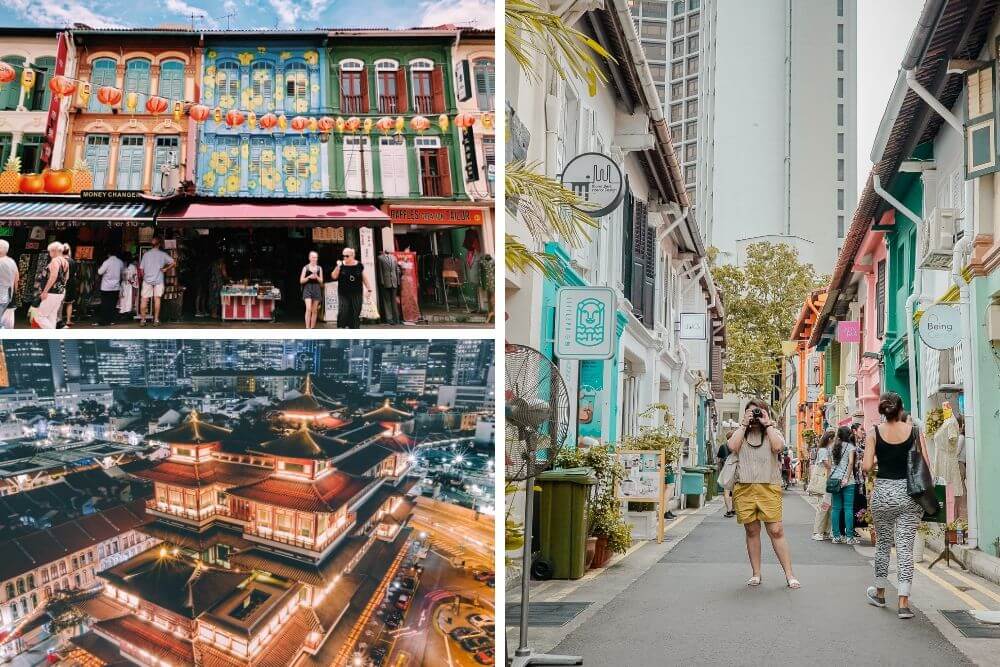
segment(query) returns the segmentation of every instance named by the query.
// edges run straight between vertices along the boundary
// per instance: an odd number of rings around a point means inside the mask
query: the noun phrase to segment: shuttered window
[[[284,108],[287,113],[305,113],[309,111],[309,72],[304,63],[294,62],[286,65],[284,83],[285,88],[284,95]]]
[[[295,158],[289,158],[287,154],[283,156],[283,168],[285,179],[286,194],[292,195],[299,194],[306,194],[309,182],[308,140],[304,137],[286,138],[285,147],[294,147]],[[293,184],[297,181],[299,187],[288,190],[289,177],[295,177]]]
[[[434,139],[425,139],[417,138],[416,143],[419,150],[419,157],[421,192],[424,196],[435,197],[448,197],[452,195],[449,158],[447,148],[439,145],[434,146],[420,147],[421,142],[438,141]]]
[[[622,245],[623,252],[622,257],[622,281],[626,297],[631,299],[630,292],[630,287],[632,280],[633,258],[634,247],[632,238],[633,234],[633,198],[626,184],[626,191],[621,209],[623,213],[622,234],[623,234]]]
[[[145,154],[144,137],[140,135],[122,135],[118,158],[116,181],[116,190],[141,190]]]
[[[493,59],[479,59],[474,62],[473,69],[478,107],[480,111],[493,111],[495,102],[494,100],[495,80],[495,65]]]
[[[160,169],[169,164],[178,165],[180,158],[180,143],[179,136],[170,135],[168,136],[156,136],[155,143],[154,162],[152,176],[152,191],[162,193],[166,192],[166,184],[168,180]]]
[[[252,92],[251,107],[257,113],[273,111],[274,105],[274,87],[275,71],[273,65],[267,62],[255,61],[251,67],[251,88]]]
[[[0,110],[16,110],[20,99],[21,86],[19,82],[23,71],[24,61],[24,57],[9,55],[0,57],[3,62],[5,62],[15,70],[15,79],[10,83],[5,85],[0,88]]]
[[[92,173],[94,189],[105,189],[107,182],[109,159],[110,137],[106,135],[87,135],[84,154],[84,160]]]
[[[144,108],[145,102],[149,95],[150,91],[150,61],[145,59],[132,59],[127,62],[124,81],[124,90],[126,94],[132,92],[139,93],[139,108]]]
[[[216,99],[219,105],[223,109],[229,109],[236,108],[240,100],[240,74],[238,62],[232,61],[225,61],[218,64],[216,75]]]
[[[36,58],[31,68],[36,72],[35,83],[29,95],[26,91],[25,105],[30,111],[47,111],[51,100],[51,92],[49,88],[49,83],[54,74],[55,64],[55,58],[51,57]]]
[[[100,88],[104,86],[116,86],[116,62],[110,58],[102,58],[94,61],[92,68],[90,80],[92,85],[89,106],[89,111],[100,113],[110,113],[112,107],[99,103],[97,93]]]
[[[349,136],[344,136],[344,158],[345,190],[350,195],[360,195],[373,192],[374,186],[371,176],[371,152],[367,137]],[[362,181],[362,165],[364,169],[364,181]]]
[[[23,136],[18,148],[18,153],[21,159],[22,173],[36,173],[40,172],[42,168],[41,159],[41,152],[44,141],[43,135],[39,134],[27,134]]]
[[[382,188],[384,197],[407,197],[409,193],[408,174],[406,158],[406,144],[401,142],[397,143],[396,138],[392,137],[379,137],[379,144]]]
[[[10,154],[12,143],[12,135],[8,134],[0,134],[0,169],[5,166]]]
[[[997,171],[1000,167],[997,157],[995,61],[966,72],[966,92],[967,98],[965,124],[965,162],[966,180]]]
[[[171,101],[184,100],[184,63],[178,60],[169,60],[162,63],[158,85],[158,95]]]
[[[886,262],[883,260],[877,264],[876,287],[876,333],[879,338],[884,337],[886,316]]]
[[[274,148],[275,144],[274,139],[270,137],[251,137],[249,148],[249,161],[248,170],[249,174],[248,185],[249,194],[256,195],[265,194],[261,176],[264,170],[271,170],[274,166],[275,152]]]

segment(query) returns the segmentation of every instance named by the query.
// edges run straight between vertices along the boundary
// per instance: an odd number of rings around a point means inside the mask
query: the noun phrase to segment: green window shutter
[[[26,93],[26,99],[25,104],[29,110],[40,111],[47,111],[51,100],[51,92],[49,88],[49,83],[54,74],[55,64],[55,58],[49,57],[43,57],[35,60],[32,66],[36,73],[36,80],[30,94]]]
[[[8,134],[0,134],[0,169],[5,166],[10,154],[12,143],[12,135]]]
[[[41,152],[43,141],[43,136],[38,134],[32,134],[23,136],[18,148],[19,155],[21,159],[22,169],[22,173],[36,173],[41,171]]]
[[[107,182],[110,140],[109,135],[87,135],[86,140],[84,159],[92,173],[94,189],[105,189]]]
[[[122,135],[118,159],[116,185],[117,190],[140,190],[142,185],[142,176],[145,154],[144,139],[143,135]]]
[[[1000,170],[997,153],[1000,148],[997,138],[996,118],[997,114],[996,67],[995,61],[968,71],[965,75],[966,80],[965,143],[965,168],[967,180]]]
[[[15,71],[15,78],[11,83],[3,85],[0,89],[0,110],[16,110],[19,102],[21,89],[20,82],[20,78],[23,71],[24,62],[24,58],[19,56],[8,55],[6,56],[0,56],[0,59],[10,65]]]
[[[113,59],[107,58],[97,59],[93,64],[90,81],[92,85],[88,111],[100,113],[110,113],[110,107],[99,102],[97,96],[98,89],[104,86],[115,86],[116,82],[116,63]]]
[[[181,61],[175,60],[171,60],[162,63],[158,85],[158,95],[170,101],[184,100],[184,65]]]
[[[151,177],[152,186],[151,189],[154,193],[160,193],[164,192],[162,185],[163,180],[160,168],[169,163],[179,164],[180,156],[180,144],[179,137],[175,135],[168,135],[155,137],[154,162]]]

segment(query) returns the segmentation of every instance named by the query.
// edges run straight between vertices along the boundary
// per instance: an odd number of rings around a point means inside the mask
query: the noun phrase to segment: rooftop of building
[[[281,507],[307,512],[330,513],[336,512],[349,504],[374,483],[372,479],[354,477],[336,470],[325,474],[316,480],[312,481],[270,477],[250,485],[229,489],[230,495]]]
[[[390,422],[404,422],[413,418],[413,413],[398,409],[391,405],[391,399],[386,399],[382,405],[375,409],[363,414],[362,418],[369,421]]]
[[[231,434],[231,429],[218,426],[208,421],[204,421],[197,412],[192,410],[185,421],[175,427],[148,435],[147,440],[175,444],[198,445],[219,442]]]

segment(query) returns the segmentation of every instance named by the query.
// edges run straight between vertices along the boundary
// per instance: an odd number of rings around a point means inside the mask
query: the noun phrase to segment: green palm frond
[[[531,251],[517,236],[510,234],[506,234],[504,251],[507,270],[513,273],[526,273],[530,271],[538,271],[550,279],[559,280],[562,274],[562,270],[554,255],[539,251]]]
[[[589,239],[589,231],[599,227],[598,221],[579,208],[583,203],[579,197],[560,183],[535,171],[537,165],[517,161],[508,164],[505,171],[505,196],[517,202],[520,216],[534,240],[558,238],[571,247],[578,248]]]
[[[539,58],[544,59],[561,78],[567,78],[569,72],[582,79],[606,81],[606,77],[594,55],[610,60],[614,59],[603,47],[585,34],[566,24],[561,17],[540,7],[530,0],[507,0],[505,7],[505,47],[519,67],[527,76],[537,79],[539,75],[537,69]]]

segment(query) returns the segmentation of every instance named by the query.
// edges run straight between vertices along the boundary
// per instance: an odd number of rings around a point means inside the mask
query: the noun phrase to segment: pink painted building
[[[887,263],[887,247],[884,240],[884,233],[869,228],[862,241],[852,266],[853,280],[858,282],[857,299],[861,324],[861,346],[857,371],[857,383],[858,401],[864,416],[863,420],[866,431],[879,422],[878,405],[881,388],[881,366],[878,358],[866,357],[864,352],[881,353],[885,327],[885,299]],[[885,212],[880,221],[880,226],[894,223],[894,210]]]

